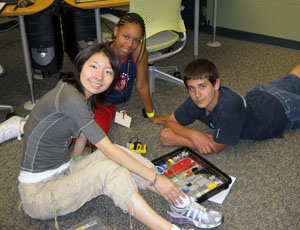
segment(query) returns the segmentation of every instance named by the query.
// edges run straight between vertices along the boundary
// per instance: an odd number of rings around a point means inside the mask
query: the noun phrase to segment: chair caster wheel
[[[181,72],[177,71],[176,70],[173,74],[173,76],[177,78],[182,79],[182,77]]]
[[[174,47],[169,47],[168,50],[168,52],[172,52],[176,50],[175,49]]]

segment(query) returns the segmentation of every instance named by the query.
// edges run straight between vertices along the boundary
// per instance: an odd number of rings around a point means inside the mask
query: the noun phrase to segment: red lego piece
[[[193,159],[187,157],[187,158],[184,159],[171,166],[171,170],[172,168],[177,174],[182,172],[190,168],[196,164],[196,162],[192,160]]]
[[[193,172],[192,171],[188,171],[187,174],[187,176],[192,176],[193,174]]]
[[[166,176],[171,177],[173,176],[174,172],[172,170],[168,169],[165,173]]]

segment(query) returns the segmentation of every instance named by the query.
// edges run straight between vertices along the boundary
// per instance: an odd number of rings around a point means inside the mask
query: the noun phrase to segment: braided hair
[[[142,48],[138,56],[137,61],[138,63],[141,57],[142,58],[146,49],[146,33],[145,24],[143,19],[139,14],[131,12],[127,12],[121,17],[117,25],[117,27],[121,27],[125,25],[127,23],[134,23],[140,25],[142,32],[142,37],[141,46]]]

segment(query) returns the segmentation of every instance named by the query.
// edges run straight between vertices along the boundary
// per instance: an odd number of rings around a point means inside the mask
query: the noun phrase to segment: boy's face
[[[202,79],[191,79],[186,81],[188,90],[190,95],[190,96],[195,104],[200,108],[204,108],[207,112],[211,112],[215,107],[218,102],[219,97],[220,79],[217,79],[214,85],[214,87],[211,83],[207,78],[203,77]]]

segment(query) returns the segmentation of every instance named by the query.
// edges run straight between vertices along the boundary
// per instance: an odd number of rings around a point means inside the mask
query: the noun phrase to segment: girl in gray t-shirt
[[[24,150],[19,177],[19,191],[24,211],[33,218],[42,219],[55,218],[76,211],[88,201],[100,195],[106,195],[112,198],[115,204],[121,208],[124,212],[128,212],[151,229],[180,229],[161,217],[148,205],[138,192],[137,188],[148,189],[160,194],[170,203],[177,204],[182,203],[180,197],[188,200],[185,207],[180,209],[188,213],[190,208],[199,213],[192,221],[200,226],[205,225],[218,225],[222,223],[223,218],[221,213],[207,210],[184,195],[177,185],[167,178],[157,173],[155,168],[150,161],[122,147],[113,144],[93,119],[92,109],[95,102],[104,102],[107,93],[114,87],[116,81],[120,75],[120,61],[111,48],[98,44],[94,44],[79,53],[75,60],[75,69],[72,77],[65,77],[37,103],[28,120],[24,137]],[[81,156],[74,160],[70,158],[69,148],[72,138],[78,138],[73,151],[77,155],[82,155],[87,139],[99,149],[86,156]]]

